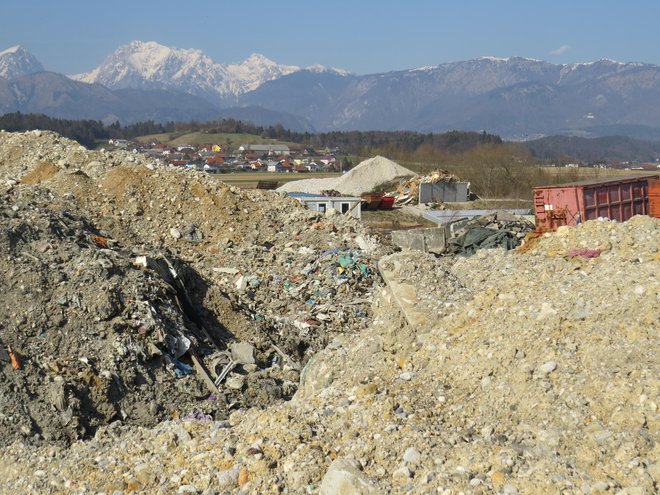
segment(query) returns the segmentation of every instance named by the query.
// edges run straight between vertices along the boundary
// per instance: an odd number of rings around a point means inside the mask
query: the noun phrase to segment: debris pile
[[[479,249],[484,249],[500,247],[508,251],[519,246],[527,235],[535,229],[534,223],[522,217],[502,212],[495,212],[474,219],[455,222],[448,226],[450,234],[447,245],[447,253],[454,254],[472,255]]]
[[[395,204],[398,206],[417,204],[419,200],[419,189],[421,184],[436,184],[442,182],[452,183],[462,181],[458,177],[442,169],[438,169],[428,174],[422,175],[418,175],[400,183],[394,192],[391,193],[395,196]]]
[[[0,458],[0,474],[8,491],[49,493],[83,487],[89,491],[147,491],[151,493],[329,493],[347,492],[364,493],[537,493],[540,486],[547,493],[655,493],[660,476],[657,454],[657,312],[660,221],[639,216],[624,224],[591,222],[540,238],[528,252],[481,250],[473,257],[437,258],[418,252],[398,253],[380,261],[389,285],[375,298],[373,324],[360,334],[337,335],[303,370],[300,388],[292,400],[263,410],[235,411],[226,422],[197,417],[162,423],[152,430],[113,424],[100,430],[93,439],[65,452],[18,443],[4,449]],[[578,248],[603,250],[598,258],[568,257],[569,250]]]
[[[197,174],[104,160],[92,152],[66,168],[46,153],[38,159],[31,156],[33,133],[10,137],[19,146],[3,147],[0,132],[0,169],[9,173],[0,179],[0,276],[5,294],[0,295],[0,432],[5,442],[0,452],[0,477],[4,491],[15,493],[488,493],[530,493],[649,494],[658,492],[658,327],[660,219],[638,216],[625,223],[593,221],[541,235],[518,250],[480,250],[470,257],[438,257],[410,250],[379,259],[379,248],[350,217],[319,215],[276,193],[243,192]],[[192,359],[199,355],[218,394],[211,394]],[[66,448],[58,445],[79,437],[87,438]],[[64,157],[70,144],[60,141]],[[379,286],[378,269],[387,285]]]
[[[151,425],[174,416],[201,414],[220,420],[236,408],[267,405],[294,394],[302,367],[335,334],[361,330],[369,322],[371,296],[379,281],[373,260],[357,243],[374,250],[357,221],[340,215],[327,217],[300,206],[297,201],[271,191],[245,191],[228,187],[203,174],[160,166],[132,153],[91,152],[50,132],[30,132],[18,134],[0,133],[1,255],[4,293],[0,297],[0,347],[10,360],[22,358],[22,369],[0,380],[0,396],[8,408],[1,408],[0,429],[4,437],[65,442],[90,436],[99,426],[119,419],[127,424]],[[237,342],[249,346],[247,352],[235,353]]]
[[[313,194],[320,194],[325,190],[333,190],[348,196],[360,196],[377,190],[385,185],[416,175],[414,172],[382,156],[377,156],[363,161],[348,172],[337,178],[317,179],[308,179],[289,182],[277,189],[282,192],[299,192]]]

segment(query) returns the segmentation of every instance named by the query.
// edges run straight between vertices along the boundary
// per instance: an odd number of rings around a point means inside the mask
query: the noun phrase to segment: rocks
[[[627,223],[591,222],[531,241],[524,251],[479,250],[470,258],[438,258],[420,253],[398,253],[379,261],[388,283],[382,288],[372,259],[354,241],[360,226],[340,216],[327,220],[276,195],[231,190],[193,174],[94,158],[95,177],[43,169],[38,183],[24,184],[25,162],[5,164],[20,181],[0,197],[0,346],[10,346],[24,360],[21,371],[0,355],[0,427],[6,441],[0,451],[0,478],[6,491],[14,493],[84,492],[220,493],[538,493],[654,493],[658,474],[656,458],[657,372],[658,220],[636,217]],[[58,142],[60,158],[39,152],[53,164],[65,158],[69,170],[84,170],[87,157],[79,163]],[[200,241],[172,238],[168,229],[195,225],[203,235]],[[211,393],[192,357],[199,357],[218,391]],[[569,257],[570,249],[602,249],[597,258]],[[179,206],[204,204],[204,211]]]
[[[237,363],[243,365],[254,364],[256,363],[255,356],[255,347],[247,342],[238,342],[230,345],[230,349],[233,360]]]
[[[319,492],[320,495],[364,495],[381,493],[369,478],[360,470],[356,461],[347,459],[337,459],[331,464],[322,480]]]
[[[557,366],[556,362],[551,360],[546,362],[539,367],[539,371],[545,374],[548,374],[554,371],[557,367]]]

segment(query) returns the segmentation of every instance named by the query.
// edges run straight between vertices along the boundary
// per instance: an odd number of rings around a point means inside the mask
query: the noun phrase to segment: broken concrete
[[[437,254],[444,252],[446,248],[446,232],[444,227],[433,227],[431,228],[426,228],[392,231],[391,235],[393,244],[402,249],[416,250],[418,251]]]

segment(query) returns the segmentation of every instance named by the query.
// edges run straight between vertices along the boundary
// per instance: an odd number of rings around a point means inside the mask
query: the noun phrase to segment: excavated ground
[[[658,312],[660,300],[660,220],[638,216],[623,224],[595,220],[529,241],[519,251],[482,250],[472,257],[443,257],[407,252],[383,256],[351,221],[316,217],[274,194],[260,202],[259,196],[218,188],[236,208],[218,231],[202,221],[220,213],[211,212],[195,217],[204,239],[196,240],[187,202],[163,201],[171,195],[186,197],[198,177],[179,173],[170,185],[169,171],[154,169],[153,205],[148,198],[149,189],[120,188],[110,209],[106,185],[124,165],[102,172],[85,191],[49,186],[64,178],[58,161],[50,160],[59,169],[36,189],[17,183],[4,195],[6,283],[15,296],[2,302],[5,314],[0,340],[24,334],[25,342],[42,338],[44,350],[58,330],[50,328],[60,299],[80,287],[80,307],[67,301],[63,315],[82,313],[75,320],[97,332],[94,316],[113,303],[98,304],[83,292],[83,276],[95,281],[100,293],[116,294],[114,306],[138,308],[136,301],[148,294],[166,328],[183,325],[200,346],[209,345],[175,303],[165,304],[170,287],[148,269],[132,267],[134,258],[155,246],[221,293],[252,323],[265,325],[263,333],[243,326],[239,317],[226,328],[245,342],[265,333],[285,345],[287,360],[270,347],[257,345],[257,369],[237,371],[248,381],[261,372],[287,374],[297,390],[290,401],[245,403],[226,410],[229,415],[197,414],[180,416],[148,428],[116,414],[90,438],[67,447],[34,438],[34,429],[12,436],[0,452],[0,478],[6,493],[455,493],[612,493],[623,495],[658,493],[660,478],[658,458]],[[76,412],[73,387],[83,385],[90,362],[103,380],[106,363],[69,351],[75,372],[43,369],[30,363],[21,371],[3,363],[2,398],[21,393],[31,373],[40,373],[55,398],[64,381],[66,405]],[[36,268],[65,258],[69,252],[80,258],[81,275],[64,263],[65,280],[43,283],[43,295],[30,280],[55,271]],[[44,206],[29,208],[19,197],[50,195],[54,206],[32,227],[8,232]],[[46,329],[16,326],[17,304],[34,305],[30,315],[48,313]],[[128,327],[114,328],[105,321],[106,333],[88,337],[96,346],[131,332]],[[61,219],[65,189],[79,199],[92,221],[73,209]],[[5,401],[0,411],[18,417],[37,402],[27,394],[14,402],[27,405],[20,411]],[[156,358],[168,391],[192,377],[177,378]],[[57,402],[40,399],[41,409],[61,417]],[[166,354],[169,349],[149,332],[140,337]],[[101,250],[93,234],[111,237],[117,244]],[[59,224],[61,233],[41,234],[33,241],[30,233],[53,231],[49,224]],[[118,284],[88,269],[116,273]],[[40,238],[54,239],[54,246],[39,251]],[[15,303],[21,285],[29,289],[23,303]],[[127,367],[119,362],[110,370],[121,377]],[[68,347],[87,349],[87,342],[70,340]],[[238,400],[247,389],[243,387],[225,400]],[[206,298],[199,308],[216,316]],[[377,270],[367,251],[380,258]],[[156,379],[143,390],[161,387]],[[294,350],[301,339],[309,348]],[[41,353],[56,359],[58,350]],[[140,184],[144,166],[135,170]],[[378,270],[387,284],[379,286]],[[121,234],[125,223],[132,234]]]

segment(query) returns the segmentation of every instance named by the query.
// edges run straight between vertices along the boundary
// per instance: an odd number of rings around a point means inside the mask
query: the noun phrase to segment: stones
[[[226,380],[226,384],[228,388],[235,390],[240,390],[244,387],[245,383],[245,376],[235,373],[231,373]]]
[[[319,491],[319,495],[367,495],[380,493],[375,484],[359,469],[359,465],[355,460],[340,458],[332,462],[322,479]]]
[[[420,460],[421,456],[421,455],[417,449],[413,447],[408,447],[404,453],[403,457],[403,461],[407,463],[416,463]]]
[[[406,466],[400,466],[392,472],[392,478],[395,482],[400,483],[406,483],[413,475],[412,471]]]
[[[255,347],[247,342],[238,342],[230,345],[230,349],[233,360],[237,363],[243,365],[256,364],[255,355]]]
[[[546,362],[539,367],[539,371],[544,374],[548,374],[556,370],[557,366],[556,362],[551,360]]]

